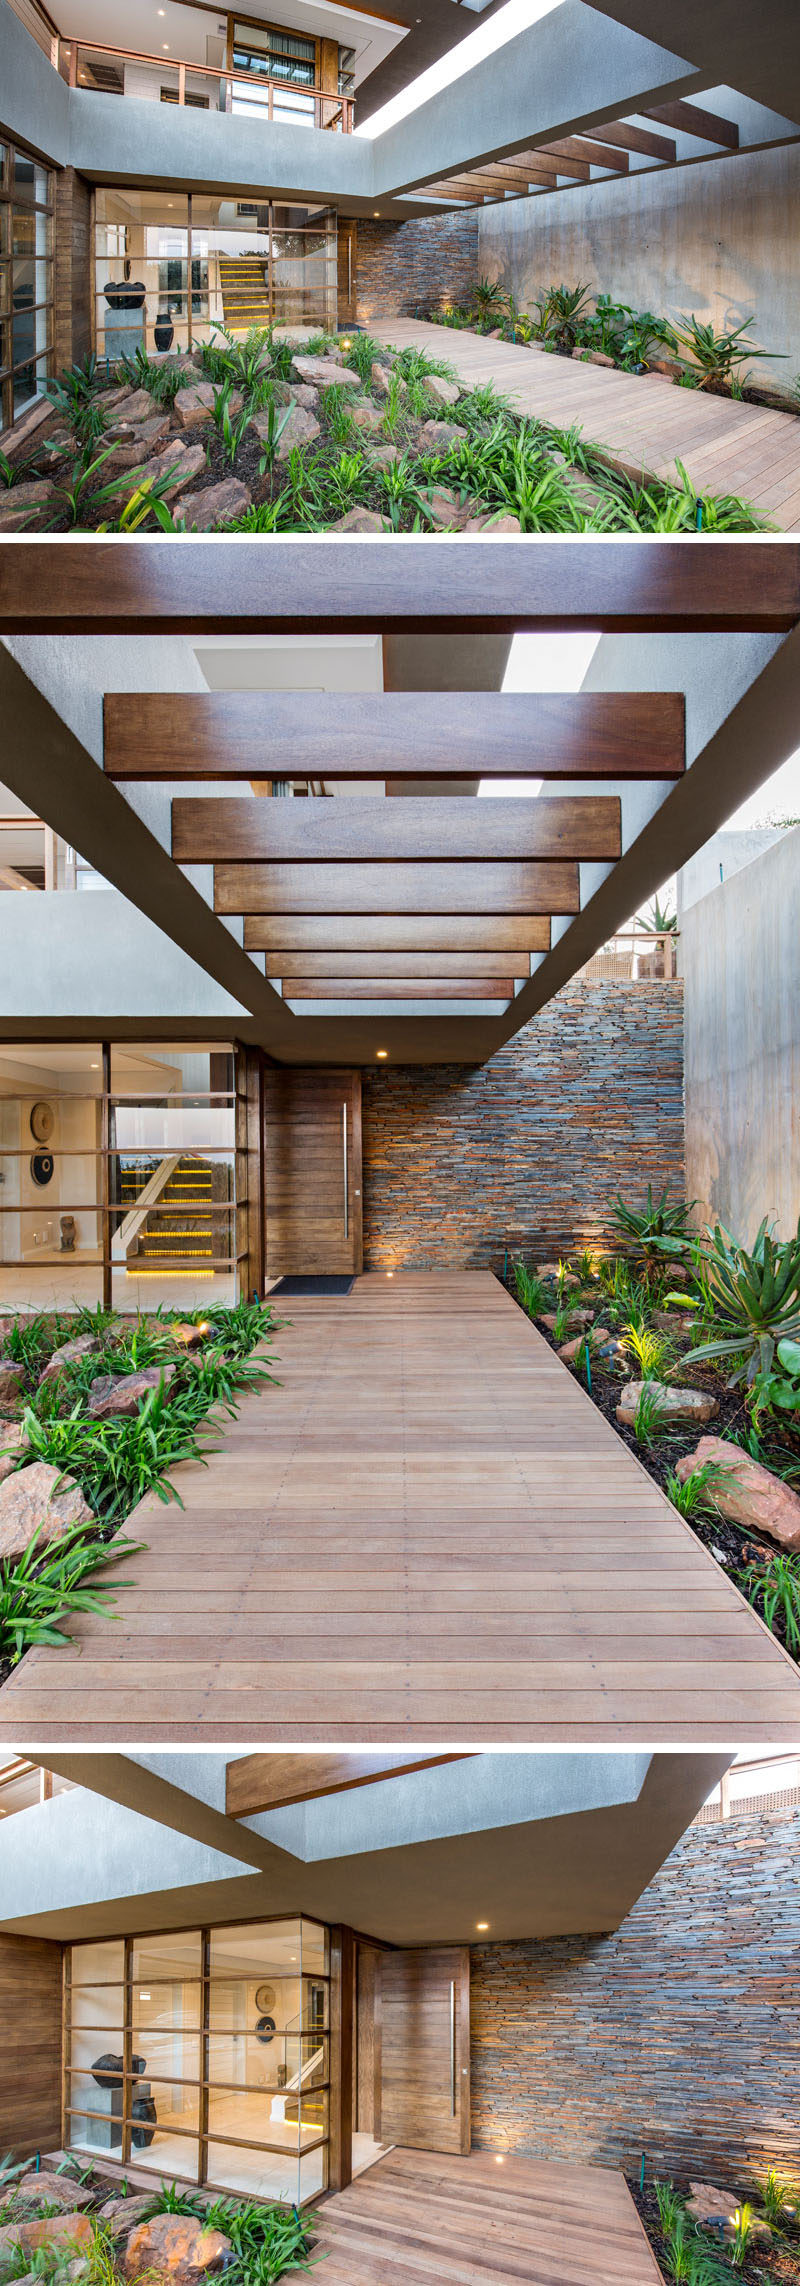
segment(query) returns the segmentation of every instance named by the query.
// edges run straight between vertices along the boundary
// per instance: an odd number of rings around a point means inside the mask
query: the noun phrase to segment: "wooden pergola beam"
[[[668,165],[677,163],[677,147],[674,140],[649,130],[620,121],[612,124],[604,122],[600,131],[605,145],[611,145],[649,157]]]
[[[551,142],[542,147],[546,153],[561,158],[585,161],[590,165],[602,166],[616,172],[625,173],[629,170],[629,158],[626,150],[619,146],[604,144],[602,140],[593,136],[576,135],[561,141]]]
[[[300,865],[245,862],[216,865],[214,875],[214,911],[222,915],[366,915],[494,914],[508,916],[571,914],[580,911],[578,862],[521,860],[516,862],[349,864]]]
[[[411,979],[402,980],[381,978],[348,982],[343,980],[289,981],[284,986],[284,998],[289,1001],[403,1001],[475,1000],[508,1002],[514,996],[514,982],[510,976],[504,980],[475,978],[471,980]]]
[[[471,1754],[449,1753],[412,1757],[405,1753],[388,1753],[380,1749],[373,1754],[321,1752],[293,1753],[253,1753],[226,1764],[226,1816],[235,1819],[251,1817],[297,1803],[313,1800],[425,1769],[472,1758]]]
[[[660,105],[649,105],[643,115],[674,129],[734,150],[739,148],[739,131],[738,124],[724,117],[709,111],[690,101],[677,99]]]
[[[265,953],[265,973],[269,977],[292,983],[305,983],[316,979],[349,982],[370,981],[378,971],[387,980],[466,979],[526,978],[530,975],[530,952],[517,948],[496,952],[392,951],[343,953],[332,951],[301,953],[284,949]]]
[[[474,914],[434,915],[287,915],[259,913],[244,917],[244,951],[275,952],[282,960],[287,953],[404,955],[410,952],[442,954],[504,953],[510,962],[523,950],[527,955],[549,951],[551,932],[549,915],[507,916]]]
[[[104,764],[106,775],[118,781],[248,781],[265,777],[315,778],[333,782],[418,778],[509,777],[555,779],[656,779],[680,777],[685,765],[685,706],[682,692],[563,693],[392,691],[377,694],[238,691],[172,693],[107,693],[104,700]]]
[[[575,859],[589,861],[615,860],[621,855],[621,804],[617,797],[598,796],[479,799],[467,796],[386,799],[354,796],[337,800],[278,801],[267,798],[177,798],[172,803],[172,856],[180,864],[258,861],[300,866],[333,863],[378,865],[419,859],[448,865],[461,860]]]
[[[35,546],[0,540],[0,634],[123,634],[127,633],[252,634],[376,633],[401,634],[498,633],[569,629],[596,632],[785,632],[800,618],[800,545],[792,538],[775,545],[739,538],[700,547],[665,538],[634,544],[627,538],[553,537],[546,546],[524,547],[513,537],[466,548],[461,538],[410,538],[395,546],[326,535],[324,548],[274,534],[263,548],[244,547],[240,540],[164,536],[118,541],[37,538]]]

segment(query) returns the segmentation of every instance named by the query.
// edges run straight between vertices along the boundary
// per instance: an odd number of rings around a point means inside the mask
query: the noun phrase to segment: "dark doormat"
[[[345,1275],[289,1275],[282,1278],[271,1290],[271,1294],[318,1295],[322,1296],[337,1295],[347,1295],[351,1291],[354,1281],[353,1276]]]

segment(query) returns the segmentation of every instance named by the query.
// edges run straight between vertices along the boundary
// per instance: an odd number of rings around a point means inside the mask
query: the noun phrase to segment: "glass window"
[[[193,1306],[206,1297],[215,1303],[232,1303],[236,1295],[234,1060],[228,1044],[208,1047],[127,1043],[111,1050],[110,1164],[109,1179],[112,1276],[112,1300],[120,1309]]]
[[[71,1307],[76,1301],[92,1306],[102,1298],[103,1229],[101,1167],[102,1121],[102,1050],[100,1044],[20,1044],[0,1054],[0,1248],[4,1302],[12,1307]]]
[[[185,350],[189,345],[188,306],[189,278],[189,203],[187,194],[176,190],[149,191],[119,187],[98,189],[96,196],[95,287],[96,304],[95,327],[97,356],[112,361],[141,349],[152,355],[157,350]]]
[[[3,146],[0,174],[0,309],[9,321],[0,327],[0,426],[4,429],[45,389],[51,367],[53,323],[52,236],[52,174],[20,148]]]
[[[327,1932],[317,1924],[289,1918],[271,1923],[251,1923],[100,1943],[72,1948],[66,2094],[72,2143],[178,2178],[293,2202],[317,2192],[326,2181],[329,2103]]]

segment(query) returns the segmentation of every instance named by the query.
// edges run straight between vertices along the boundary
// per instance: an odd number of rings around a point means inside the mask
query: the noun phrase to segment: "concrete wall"
[[[648,1181],[683,1188],[682,999],[680,983],[583,983],[579,978],[563,989],[534,1020],[482,1067],[372,1067],[363,1073],[364,1227],[365,1267],[502,1268],[504,1252],[543,1255],[604,1240],[610,1233],[610,1208],[619,1189],[631,1200],[644,1194]]]
[[[746,868],[720,885],[683,914],[681,947],[685,996],[686,1175],[688,1196],[697,1198],[701,1215],[718,1218],[748,1242],[765,1214],[775,1219],[780,1236],[792,1235],[800,1211],[800,830],[794,828]]]
[[[472,1950],[472,2115],[475,2146],[637,2170],[644,2149],[649,2174],[692,2175],[726,2185],[775,2162],[796,2169],[800,2079],[797,1966],[800,1947],[800,1808],[740,1811],[719,1825],[693,1824],[615,1935],[484,1947]]]
[[[796,144],[605,181],[481,210],[479,224],[479,270],[513,292],[524,308],[551,284],[585,282],[637,307],[668,315],[693,312],[721,328],[731,328],[754,315],[753,337],[759,345],[787,357],[758,363],[753,372],[790,385],[800,366],[800,299],[796,286],[800,248],[800,145]]]
[[[781,838],[782,828],[754,827],[723,831],[711,837],[679,871],[677,877],[677,910],[679,917],[689,908],[735,874],[750,864]]]

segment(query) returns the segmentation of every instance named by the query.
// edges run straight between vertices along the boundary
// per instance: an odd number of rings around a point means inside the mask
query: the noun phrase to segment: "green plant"
[[[178,365],[152,360],[140,344],[133,355],[125,355],[119,360],[118,375],[137,389],[144,388],[158,403],[171,406],[179,390],[186,385],[187,375]]]
[[[32,471],[32,462],[11,462],[1,450],[0,452],[0,486],[4,489],[11,489],[16,485],[30,478]],[[35,509],[31,509],[31,513],[35,513]]]
[[[352,392],[344,386],[335,385],[325,391],[324,413],[328,434],[332,442],[343,447],[347,446],[352,437],[353,429],[352,417],[353,399]]]
[[[363,502],[369,489],[371,473],[363,451],[359,449],[351,452],[342,451],[337,461],[330,466],[326,473],[326,490],[328,505],[338,515],[345,513],[352,506]]]
[[[86,496],[93,491],[100,471],[112,455],[115,449],[113,445],[107,447],[98,455],[93,455],[91,446],[87,445],[79,458],[73,462],[69,477],[65,480],[57,479],[56,492],[56,514],[65,514],[73,527],[78,524],[86,507]],[[105,498],[107,493],[99,496]]]
[[[405,513],[415,510],[425,512],[425,501],[418,477],[412,466],[410,455],[405,451],[397,461],[379,470],[378,483],[391,521],[396,527]]]
[[[103,410],[97,396],[98,382],[96,359],[91,356],[82,362],[62,371],[58,378],[47,382],[47,393],[55,410],[73,432],[78,443],[83,447],[94,444],[106,425]]]
[[[669,1471],[665,1479],[664,1488],[667,1497],[678,1513],[689,1522],[697,1514],[717,1513],[717,1505],[714,1495],[724,1473],[717,1463],[706,1462],[695,1468],[682,1483],[674,1471]]]
[[[785,1339],[778,1342],[776,1350],[777,1371],[774,1360],[771,1369],[763,1373],[757,1371],[752,1384],[751,1394],[752,1410],[756,1418],[761,1412],[793,1414],[800,1412],[800,1342]]]
[[[162,2178],[158,2191],[154,2193],[148,2212],[149,2215],[166,2214],[174,2214],[192,2216],[202,2216],[205,2212],[202,2204],[196,2196],[186,2191],[181,2190],[177,2183]]]
[[[702,375],[696,385],[701,388],[730,382],[737,370],[751,359],[762,359],[777,354],[759,347],[746,337],[754,321],[752,316],[730,331],[716,331],[712,322],[704,323],[693,314],[683,317],[674,330],[675,341],[681,351],[692,358]]]
[[[522,1307],[532,1319],[541,1315],[546,1305],[547,1298],[544,1284],[537,1274],[530,1271],[520,1260],[513,1265],[516,1296]]]
[[[176,447],[176,462],[156,476],[148,474],[146,468],[142,471],[141,480],[129,496],[111,529],[123,533],[129,533],[140,529],[153,516],[160,529],[169,532],[180,530],[168,502],[168,496],[174,482],[179,451]],[[115,499],[126,482],[124,478],[99,490],[95,496],[97,503]],[[103,532],[109,529],[108,523],[103,523],[97,528]]]
[[[754,2220],[753,2208],[745,2201],[734,2213],[734,2236],[732,2241],[730,2258],[734,2267],[741,2268],[744,2262]]]
[[[82,1585],[83,1581],[110,1563],[118,1561],[122,1552],[138,1553],[140,1545],[121,1538],[107,1547],[82,1526],[42,1551],[38,1532],[23,1556],[12,1562],[0,1563],[0,1657],[15,1666],[26,1650],[35,1646],[64,1646],[69,1639],[60,1631],[60,1623],[71,1614],[82,1612],[108,1612],[114,1600],[110,1590]],[[115,1580],[115,1591],[132,1583]]]
[[[279,413],[275,397],[270,395],[262,409],[266,412],[267,430],[264,436],[263,426],[259,431],[262,445],[262,450],[259,462],[259,474],[264,474],[272,471],[279,441],[291,416],[292,404]]]
[[[780,1621],[781,1629],[788,1649],[796,1656],[800,1656],[800,1557],[786,1554],[775,1554],[744,1567],[738,1576],[738,1583],[754,1607],[760,1610],[767,1626],[774,1632],[776,1618]]]
[[[639,917],[639,924],[643,931],[654,934],[678,934],[677,914],[670,911],[668,907],[661,907],[658,897],[656,896],[648,913]]]
[[[724,1328],[721,1338],[700,1345],[694,1352],[695,1359],[718,1357],[733,1361],[730,1387],[743,1380],[750,1384],[770,1371],[778,1342],[800,1336],[800,1220],[795,1238],[783,1242],[773,1240],[764,1217],[750,1251],[736,1241],[721,1223],[705,1233],[711,1243],[701,1248],[698,1270],[706,1310]]]
[[[633,1426],[633,1432],[637,1442],[642,1445],[648,1447],[660,1436],[665,1433],[665,1417],[663,1399],[658,1389],[649,1383],[643,1382],[637,1402]]]
[[[562,284],[551,286],[536,305],[539,328],[552,339],[558,347],[571,350],[575,345],[579,326],[586,313],[590,291],[588,285],[580,284],[571,289]]]
[[[800,2199],[800,2184],[780,2179],[775,2168],[771,2167],[764,2179],[757,2182],[756,2187],[765,2219],[773,2229],[781,2229],[789,2215],[794,2219]]]
[[[626,1348],[637,1361],[643,1381],[662,1379],[674,1361],[674,1353],[670,1340],[651,1328],[631,1322],[624,1328],[624,1339]]]
[[[503,291],[499,281],[491,281],[485,276],[481,276],[473,290],[473,300],[474,306],[479,315],[484,318],[496,312],[503,302]]]
[[[366,333],[354,336],[345,361],[348,368],[356,372],[364,385],[370,382],[373,363],[382,361],[386,355],[383,345]]]
[[[212,418],[225,454],[231,466],[234,466],[250,422],[250,406],[243,407],[236,418],[233,414],[231,401],[232,389],[232,380],[227,378],[222,387],[215,389]]]
[[[679,2218],[683,2212],[682,2203],[672,2184],[656,2179],[653,2186],[658,2209],[661,2228],[665,2237],[669,2238],[673,2235]]]
[[[672,1197],[669,1185],[665,1186],[659,1198],[655,1200],[652,1186],[649,1182],[645,1205],[637,1209],[627,1206],[619,1193],[612,1211],[612,1218],[621,1237],[634,1257],[642,1262],[647,1273],[651,1273],[662,1256],[683,1257],[690,1243],[688,1219],[695,1201],[688,1202]]]

